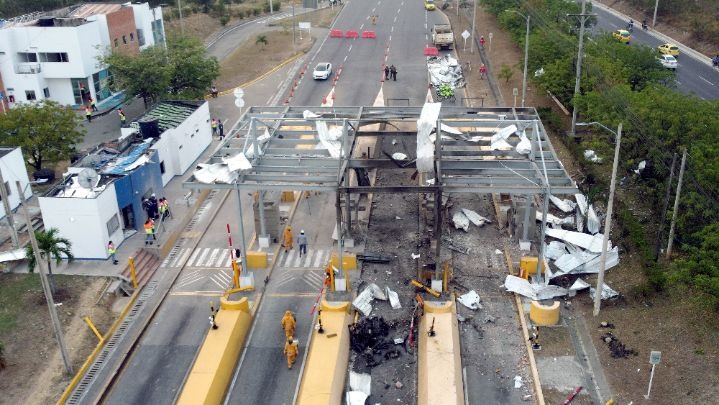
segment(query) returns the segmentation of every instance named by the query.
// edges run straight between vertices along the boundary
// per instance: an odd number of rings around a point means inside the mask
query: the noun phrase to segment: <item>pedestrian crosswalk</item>
[[[194,249],[186,248],[181,249],[171,254],[162,262],[161,267],[167,267],[174,268],[183,266],[193,268],[217,268],[232,269],[230,252],[230,248],[199,247]],[[331,256],[332,251],[330,248],[322,249],[309,249],[306,255],[299,256],[299,249],[296,247],[288,252],[286,252],[281,248],[277,265],[278,267],[312,269],[324,269]]]
[[[301,287],[309,287],[309,292],[319,291],[322,286],[325,283],[324,270],[317,270],[303,269],[306,270],[301,272],[297,271],[287,271],[281,274],[277,282],[277,287],[281,288],[283,286],[288,285],[292,286],[294,290],[305,290]],[[303,286],[298,285],[298,281],[304,284]]]
[[[210,285],[205,285],[205,288],[218,288],[220,292],[232,287],[232,271],[228,269],[213,269],[209,271],[206,269],[196,269],[182,274],[178,279],[174,287],[177,290],[181,290],[184,288],[195,286],[201,282],[204,284],[209,279]]]
[[[278,267],[292,268],[319,269],[324,269],[331,256],[331,249],[308,249],[307,254],[300,257],[298,247],[287,252],[281,249],[278,261]]]

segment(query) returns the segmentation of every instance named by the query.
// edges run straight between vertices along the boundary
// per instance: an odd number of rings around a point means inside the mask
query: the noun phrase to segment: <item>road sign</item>
[[[512,92],[513,96],[518,96],[518,90],[517,88],[513,88]]]
[[[488,35],[490,42],[493,38],[493,34],[491,31]]]
[[[239,99],[243,98],[244,94],[244,91],[239,87],[238,87],[233,90],[233,94],[235,97],[235,98]]]
[[[661,352],[659,351],[651,351],[650,354],[650,358],[649,360],[650,364],[655,365],[659,364],[661,360]]]
[[[303,29],[310,30],[311,28],[311,23],[309,22],[300,22],[298,23],[299,29]]]
[[[467,30],[464,30],[461,35],[464,40],[466,41],[471,35]]]
[[[235,99],[235,104],[238,108],[242,108],[245,104],[244,100],[242,98],[239,98]]]

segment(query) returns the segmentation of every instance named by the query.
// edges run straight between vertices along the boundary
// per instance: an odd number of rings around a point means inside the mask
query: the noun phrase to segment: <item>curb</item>
[[[274,73],[286,65],[296,60],[305,55],[305,52],[299,52],[279,64],[272,69],[264,73],[258,77],[247,82],[241,84],[230,89],[218,92],[218,97],[227,95],[231,93],[236,89],[250,86],[255,83],[262,80],[270,75]],[[209,101],[212,97],[208,94],[209,95],[205,95],[204,99]]]

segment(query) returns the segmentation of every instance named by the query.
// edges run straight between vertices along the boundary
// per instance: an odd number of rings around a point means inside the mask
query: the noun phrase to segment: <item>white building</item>
[[[6,20],[0,22],[0,83],[4,84],[3,94],[11,106],[15,103],[49,99],[68,105],[85,104],[92,96],[99,104],[112,95],[109,88],[109,76],[107,68],[98,64],[98,58],[109,49],[134,54],[147,47],[165,42],[164,28],[161,7],[151,9],[147,3],[135,4],[129,2],[122,4],[84,4],[50,12],[39,12]]]
[[[32,189],[28,186],[29,179],[24,160],[22,154],[21,150],[18,146],[17,148],[0,148],[0,169],[8,195],[8,199],[11,210],[15,210],[21,203],[17,189],[16,181],[20,181],[22,187],[24,191],[25,198],[28,199],[32,196]],[[4,218],[6,214],[4,204],[0,204],[0,218]]]
[[[176,175],[182,175],[204,151],[212,141],[209,107],[207,101],[164,101],[155,106],[139,120],[122,129],[122,135],[116,142],[100,148],[82,159],[64,174],[63,181],[38,198],[45,228],[57,228],[61,236],[71,240],[73,255],[79,259],[104,259],[108,257],[106,250],[107,243],[111,240],[118,247],[133,231],[141,231],[147,215],[143,210],[142,201],[154,193],[158,199],[164,196],[163,187]]]

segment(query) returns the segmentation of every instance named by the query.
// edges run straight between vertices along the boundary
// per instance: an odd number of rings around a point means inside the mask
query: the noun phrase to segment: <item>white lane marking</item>
[[[195,249],[195,250],[192,255],[188,261],[186,265],[187,267],[191,267],[200,252],[200,249]]]
[[[311,260],[312,255],[315,254],[315,251],[311,250],[309,250],[307,254],[305,256],[305,260],[302,266],[303,267],[309,267]]]
[[[352,48],[352,44],[350,44],[348,50],[348,52],[351,52]]]
[[[220,248],[216,248],[214,249],[213,249],[210,255],[205,263],[205,267],[211,267],[212,263],[214,263],[216,259],[218,254],[219,254],[221,249]]]
[[[313,268],[314,267],[319,267],[322,259],[324,255],[324,251],[322,250],[318,250],[315,259]]]
[[[364,22],[360,27],[360,31],[363,30],[364,26]]]
[[[225,262],[224,267],[232,268],[232,258],[228,255]]]
[[[292,266],[290,267],[297,268],[295,267],[300,267],[301,262],[302,258],[301,258],[300,254],[298,254]]]
[[[169,265],[169,267],[175,267],[180,258],[184,255],[185,251],[189,249],[185,248],[179,252],[171,263],[169,263],[170,256],[163,261],[161,267],[165,267]]]
[[[393,33],[395,27],[393,25],[391,28],[391,33]]]
[[[225,289],[226,286],[219,282],[213,277],[211,277],[211,279],[216,285],[222,289]]]
[[[390,34],[389,39],[390,42],[392,40],[392,36]]]
[[[397,15],[396,17],[395,15],[394,20],[393,22],[396,23],[397,21]]]
[[[223,249],[221,253],[218,257],[218,259],[214,267],[222,267],[223,263],[228,258],[229,254],[229,249]]]
[[[284,267],[289,267],[291,263],[291,262],[294,258],[295,250],[291,250],[286,256],[284,262]]]
[[[348,55],[345,55],[343,63],[344,62],[346,62],[348,58]]]
[[[698,77],[711,85],[714,85],[714,83],[712,82],[700,75],[698,75]]]
[[[376,10],[376,8],[372,8],[371,12],[372,11],[373,14]],[[368,18],[369,20],[369,15]]]

